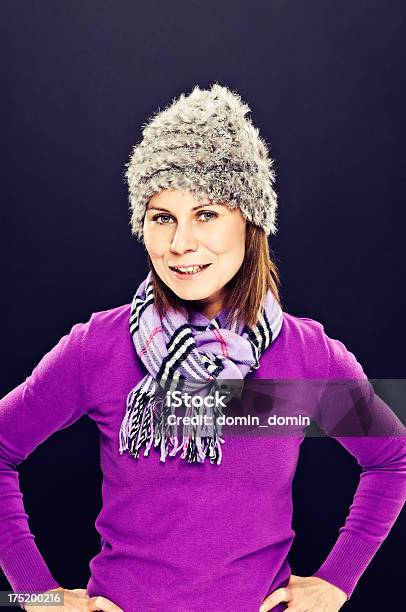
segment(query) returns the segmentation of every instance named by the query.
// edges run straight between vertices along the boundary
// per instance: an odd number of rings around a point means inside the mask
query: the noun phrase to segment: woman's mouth
[[[185,267],[181,266],[178,267],[170,266],[169,267],[173,274],[178,278],[184,280],[195,278],[205,271],[211,264],[207,264],[193,266],[189,266]]]

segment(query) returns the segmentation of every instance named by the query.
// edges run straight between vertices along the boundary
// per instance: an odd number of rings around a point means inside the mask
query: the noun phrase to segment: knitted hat
[[[232,209],[239,206],[245,217],[254,224],[264,229],[267,236],[277,231],[276,220],[277,196],[272,187],[275,177],[272,161],[269,157],[266,142],[259,136],[259,131],[245,115],[250,111],[250,107],[242,101],[239,94],[215,82],[208,91],[195,86],[189,95],[182,94],[163,110],[158,112],[144,125],[142,141],[134,147],[125,174],[129,188],[130,207],[132,212],[130,223],[132,234],[143,240],[143,220],[148,201],[153,194],[167,188],[189,190],[200,200],[208,197],[214,202],[222,202]]]

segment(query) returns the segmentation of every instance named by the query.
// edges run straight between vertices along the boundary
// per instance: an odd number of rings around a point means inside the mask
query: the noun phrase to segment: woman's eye
[[[170,219],[171,217],[169,215],[165,214],[158,214],[153,217],[153,221],[157,221],[162,224],[168,224],[166,223],[161,221],[160,219],[165,218]]]
[[[201,215],[209,215],[209,218],[203,219],[203,221],[208,221],[217,217],[218,215],[218,214],[212,211],[201,211],[203,212],[199,213],[199,217]]]

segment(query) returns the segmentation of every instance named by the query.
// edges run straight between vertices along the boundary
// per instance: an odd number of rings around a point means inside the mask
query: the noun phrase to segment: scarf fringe
[[[142,448],[145,447],[143,454],[147,457],[152,446],[160,448],[160,461],[165,463],[167,455],[174,457],[182,450],[180,457],[190,463],[203,463],[206,457],[209,457],[211,463],[219,465],[222,459],[222,450],[221,445],[225,440],[218,434],[216,425],[214,436],[196,435],[196,426],[191,433],[184,433],[181,442],[178,438],[176,425],[166,425],[168,417],[172,412],[163,404],[163,400],[154,398],[152,393],[143,394],[138,391],[132,391],[127,398],[127,410],[119,432],[120,444],[120,453],[128,451],[134,458],[138,459]],[[222,414],[221,410],[213,410],[214,423],[218,422],[217,417]]]

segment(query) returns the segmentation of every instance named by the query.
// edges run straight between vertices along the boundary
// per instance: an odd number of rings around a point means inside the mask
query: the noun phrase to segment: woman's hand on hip
[[[32,606],[28,605],[24,608],[28,612],[89,612],[93,611],[112,612],[124,612],[120,607],[110,600],[102,596],[89,597],[85,589],[68,589],[61,587],[46,591],[47,593],[56,592],[63,592],[64,596],[64,602],[63,606],[54,604],[55,606],[49,604],[45,606],[37,605]]]
[[[347,600],[347,596],[345,592],[328,582],[315,576],[303,577],[291,574],[289,581],[286,587],[280,588],[274,591],[271,595],[267,596],[259,608],[259,612],[268,612],[278,604],[282,602],[287,602],[287,609],[293,612],[337,612]]]

